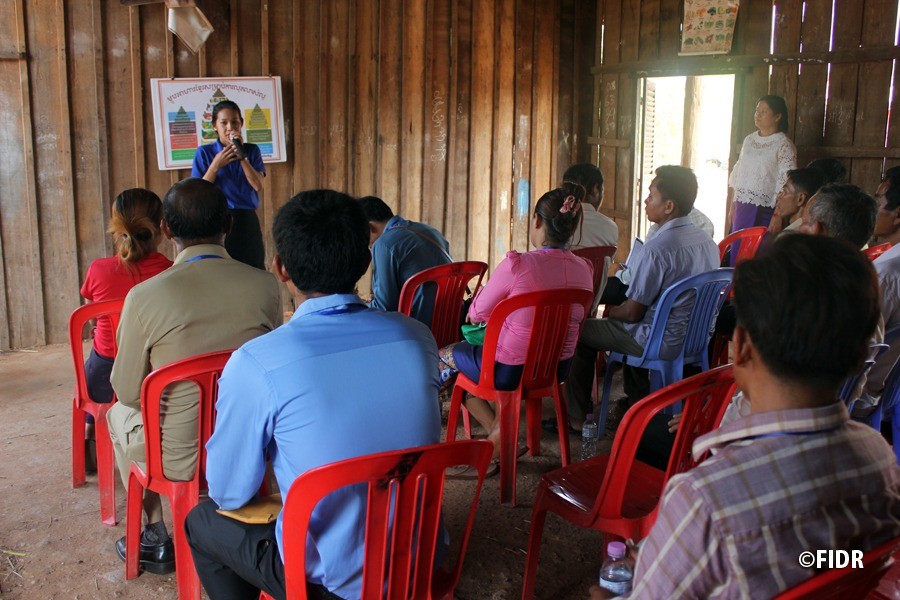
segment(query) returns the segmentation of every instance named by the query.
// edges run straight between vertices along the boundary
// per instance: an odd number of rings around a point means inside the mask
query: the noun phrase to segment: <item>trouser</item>
[[[185,531],[199,578],[211,600],[256,600],[262,590],[279,600],[286,597],[284,567],[279,551],[274,524],[246,524],[217,513],[215,504],[211,499],[198,504],[188,515],[185,524]],[[307,596],[314,600],[341,600],[321,585],[307,584]]]
[[[125,488],[127,491],[130,466],[133,461],[144,467],[145,455],[144,434],[141,413],[118,402],[107,413],[107,420],[117,466]],[[161,522],[163,518],[161,501],[158,494],[145,489],[143,505],[149,523]]]
[[[592,412],[592,397],[594,374],[598,351],[611,351],[640,356],[643,352],[643,348],[625,328],[623,322],[615,319],[587,319],[580,335],[566,387],[566,398],[570,417],[575,420],[583,420],[588,412]],[[649,392],[649,381],[646,369],[636,369],[626,366],[624,373],[625,391],[632,401],[639,399]]]
[[[89,395],[94,402],[107,404],[112,402],[114,394],[110,381],[110,376],[114,359],[103,356],[96,352],[96,349],[92,348],[84,367],[85,373],[87,391]],[[89,425],[94,423],[94,417],[90,414],[86,414],[86,421]]]
[[[230,209],[228,213],[232,214],[233,222],[231,232],[226,236],[224,244],[227,252],[234,259],[254,267],[265,270],[265,254],[259,220],[255,210],[243,209]]]

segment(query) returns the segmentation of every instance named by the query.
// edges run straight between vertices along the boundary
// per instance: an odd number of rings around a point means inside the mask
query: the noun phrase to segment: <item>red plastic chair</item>
[[[886,243],[870,247],[863,251],[864,253],[870,260],[874,260],[880,256],[893,246],[889,243]]]
[[[71,315],[69,321],[69,341],[75,373],[75,387],[72,406],[72,487],[82,487],[85,482],[85,467],[84,440],[86,415],[91,414],[95,421],[95,436],[97,451],[97,466],[101,519],[104,524],[113,526],[117,524],[115,493],[115,460],[105,415],[115,402],[104,404],[94,402],[88,393],[84,368],[85,364],[83,340],[83,329],[89,321],[102,317],[111,318],[113,331],[117,329],[124,300],[118,299],[91,303],[77,308]]]
[[[572,253],[588,261],[593,266],[593,289],[595,297],[592,307],[591,316],[593,316],[595,312],[607,278],[607,271],[609,266],[605,259],[611,259],[615,254],[618,249],[614,246],[598,246],[592,247],[580,248],[572,251]]]
[[[726,250],[734,244],[740,243],[736,259],[733,260],[734,265],[747,259],[753,258],[756,254],[768,228],[760,226],[761,227],[753,227],[735,231],[724,238],[718,245],[720,256],[720,261],[724,260]]]
[[[307,532],[314,508],[326,495],[342,487],[361,483],[368,484],[368,498],[361,597],[367,599],[450,598],[459,579],[484,477],[492,452],[492,443],[481,440],[439,444],[382,453],[350,459],[312,469],[299,476],[292,485],[285,502],[283,517],[283,545],[287,598],[294,600],[306,600],[306,564]],[[433,569],[438,538],[441,532],[440,523],[445,469],[458,465],[470,465],[477,469],[478,479],[456,562],[451,570]]]
[[[820,600],[850,598],[864,598],[868,593],[876,588],[882,578],[889,570],[893,561],[892,555],[900,546],[900,537],[891,540],[865,553],[862,560],[863,569],[855,569],[850,566],[838,569],[829,569],[777,595],[775,600]]]
[[[735,390],[732,367],[728,365],[691,377],[651,394],[638,402],[627,412],[617,430],[610,454],[594,457],[545,474],[541,479],[533,508],[522,594],[523,600],[533,598],[542,531],[548,510],[581,527],[603,531],[604,537],[613,536],[637,541],[646,537],[655,521],[659,503],[666,483],[673,475],[687,471],[701,462],[706,456],[693,457],[691,451],[694,440],[718,426]],[[684,402],[684,409],[666,472],[659,470],[636,460],[635,455],[641,438],[652,417],[678,402]]]
[[[562,383],[557,380],[557,369],[569,324],[569,318],[573,305],[582,305],[586,314],[594,295],[591,290],[567,289],[553,289],[517,295],[502,301],[492,311],[486,327],[482,366],[479,381],[475,382],[460,372],[455,383],[448,418],[447,441],[455,440],[457,422],[465,391],[485,400],[497,403],[500,421],[500,503],[516,503],[516,458],[521,404],[524,399],[526,406],[526,426],[528,450],[531,455],[539,455],[541,431],[541,401],[543,397],[553,396],[559,428],[560,453],[563,466],[569,464],[568,420],[566,402],[561,390]],[[501,391],[494,387],[495,358],[499,336],[505,321],[513,312],[529,308],[532,313],[531,336],[520,383],[514,391]]]
[[[162,367],[152,372],[144,379],[141,389],[141,409],[145,441],[145,469],[132,462],[128,482],[126,533],[126,580],[139,576],[139,545],[141,533],[143,489],[148,489],[168,497],[172,511],[178,596],[180,600],[200,600],[200,582],[195,570],[189,546],[184,534],[184,521],[187,514],[199,501],[200,490],[205,488],[206,444],[214,428],[218,379],[233,350],[226,350],[191,357]],[[172,384],[180,381],[191,381],[199,387],[198,459],[195,473],[191,481],[171,481],[164,475],[162,460],[160,403],[165,389]]]
[[[411,316],[413,301],[417,292],[425,283],[435,283],[437,288],[435,295],[433,316],[430,327],[439,348],[461,340],[460,317],[467,285],[471,279],[478,277],[473,293],[478,290],[488,267],[486,263],[475,261],[465,261],[446,264],[423,270],[406,281],[401,290],[398,306],[398,312]]]

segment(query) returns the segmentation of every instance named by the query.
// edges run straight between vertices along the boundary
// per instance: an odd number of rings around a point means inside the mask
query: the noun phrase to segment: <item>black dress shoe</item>
[[[171,573],[175,571],[175,556],[173,544],[171,540],[156,544],[145,544],[142,539],[140,546],[140,551],[139,564],[142,569],[149,572],[162,575]],[[126,560],[126,538],[122,537],[115,544],[116,553],[123,562]]]
[[[552,433],[558,433],[558,424],[556,418],[551,418],[542,420],[542,430]],[[568,434],[580,434],[580,431],[573,428],[570,423],[568,430]]]

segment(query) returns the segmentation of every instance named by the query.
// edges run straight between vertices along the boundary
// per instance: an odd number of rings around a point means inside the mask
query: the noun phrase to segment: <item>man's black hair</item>
[[[273,233],[276,249],[293,283],[301,292],[329,294],[340,293],[352,293],[358,281],[365,272],[370,261],[369,245],[369,225],[360,203],[344,193],[325,189],[300,192],[279,210],[274,221]]]
[[[884,174],[883,181],[888,182],[888,188],[885,194],[887,199],[885,210],[893,210],[900,207],[900,166],[896,166],[887,170]]]
[[[873,235],[877,214],[877,204],[873,198],[864,192],[857,186],[850,184],[829,184],[820,189],[809,209],[810,215],[824,226],[828,236],[846,240],[860,250]]]
[[[871,261],[845,241],[827,236],[798,235],[779,236],[768,253],[759,258],[742,262],[736,267],[734,275],[734,302],[738,323],[745,328],[765,366],[777,377],[831,392],[849,375],[857,371],[866,357],[870,341],[880,315],[878,282]]]
[[[174,237],[184,241],[202,240],[217,237],[224,233],[228,215],[227,197],[216,185],[201,178],[188,178],[173,185],[166,194],[163,203],[163,215]]]
[[[789,170],[787,173],[788,178],[792,181],[796,190],[806,194],[808,199],[814,195],[826,182],[825,177],[821,169],[808,167]]]
[[[656,169],[656,188],[662,196],[662,200],[671,200],[675,203],[680,216],[687,216],[693,208],[698,189],[697,177],[692,170],[686,167],[673,165],[664,165]]]
[[[359,199],[359,203],[362,207],[368,221],[381,223],[389,221],[394,215],[390,207],[380,198],[373,196],[366,196]]]
[[[596,185],[602,193],[604,180],[601,170],[595,165],[588,163],[578,163],[570,166],[565,172],[563,179],[568,182],[573,182],[579,184],[584,187],[589,195]]]

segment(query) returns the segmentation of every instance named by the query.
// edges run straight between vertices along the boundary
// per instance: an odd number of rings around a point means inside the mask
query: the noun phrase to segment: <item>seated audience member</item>
[[[800,552],[833,549],[866,551],[900,534],[900,471],[893,453],[876,430],[850,420],[845,406],[837,399],[842,380],[861,366],[879,315],[877,281],[871,264],[860,252],[843,242],[819,236],[792,235],[778,239],[768,255],[737,265],[734,280],[734,297],[739,324],[735,331],[734,377],[737,383],[753,401],[751,414],[695,440],[693,455],[712,454],[694,469],[671,478],[665,489],[656,522],[637,554],[632,598],[769,598],[817,574],[815,570],[798,564]],[[595,587],[591,598],[610,597]]]
[[[240,347],[229,361],[220,380],[216,429],[208,444],[207,476],[210,499],[195,507],[186,520],[186,529],[199,577],[211,599],[257,598],[261,589],[277,598],[285,598],[282,532],[290,523],[246,524],[217,513],[215,509],[238,509],[253,499],[265,475],[268,456],[283,495],[296,478],[311,468],[363,455],[436,443],[440,440],[441,421],[438,400],[437,348],[428,327],[406,316],[368,308],[353,290],[370,262],[366,216],[358,202],[344,194],[324,189],[300,193],[279,210],[273,228],[276,251],[273,270],[295,298],[297,309],[289,323]],[[308,540],[306,562],[308,588],[314,598],[359,598],[361,593],[366,501],[366,490],[357,486],[329,495],[314,509]]]
[[[788,171],[787,178],[783,187],[776,198],[774,214],[768,228],[769,234],[776,234],[782,231],[797,231],[802,224],[803,211],[809,200],[825,182],[824,176],[819,169],[807,167]]]
[[[173,242],[177,253],[173,266],[162,273],[134,287],[126,296],[118,332],[118,351],[112,371],[111,382],[119,402],[106,414],[117,463],[126,488],[131,461],[143,463],[145,457],[144,436],[140,406],[141,385],[146,375],[157,368],[195,355],[234,348],[278,326],[282,320],[281,303],[277,281],[271,274],[231,259],[222,245],[231,223],[224,194],[214,184],[198,178],[190,178],[175,184],[164,197],[161,230]],[[165,475],[175,480],[191,480],[197,461],[198,399],[194,384],[183,382],[170,387],[164,406],[162,450]],[[145,570],[160,574],[174,571],[174,551],[163,521],[160,497],[146,490],[143,502],[148,521],[141,538],[140,563]],[[124,561],[124,536],[116,544],[116,551]]]
[[[873,233],[880,243],[890,243],[893,247],[874,260],[873,264],[879,279],[881,294],[881,312],[885,329],[890,329],[900,324],[900,166],[888,169],[876,191],[875,198],[878,209]],[[900,344],[893,344],[875,363],[870,370],[862,395],[854,407],[853,416],[865,416],[871,412],[880,400],[885,381],[891,369],[900,357]]]
[[[585,196],[582,205],[582,222],[580,228],[574,235],[569,249],[573,250],[581,248],[601,246],[618,246],[618,226],[613,220],[599,211],[603,198],[603,175],[599,168],[589,163],[571,165],[564,174],[564,182],[576,183],[585,189]]]
[[[600,299],[600,304],[617,305],[624,303],[627,298],[626,293],[632,277],[631,269],[626,265],[620,263],[616,265],[616,275],[609,278]],[[691,222],[698,228],[705,232],[712,238],[714,234],[714,226],[711,220],[703,213],[694,207],[687,216]],[[653,222],[648,229],[644,242],[649,242],[656,234],[660,228],[659,224]]]
[[[634,260],[632,281],[628,288],[626,302],[611,309],[607,319],[587,319],[580,335],[566,389],[571,426],[578,429],[586,414],[591,412],[591,396],[597,351],[615,351],[640,356],[646,343],[658,301],[665,290],[681,279],[716,269],[719,265],[718,248],[709,235],[695,226],[688,217],[697,193],[697,179],[690,169],[678,166],[661,166],[656,171],[656,177],[651,181],[644,207],[648,220],[661,226],[655,236],[646,242]],[[663,344],[668,349],[681,343],[689,314],[689,305],[681,304],[671,315]],[[649,390],[647,371],[625,367],[625,391],[632,402],[644,396]]]
[[[388,205],[377,197],[367,196],[359,200],[369,222],[370,240],[372,260],[372,300],[369,306],[385,311],[397,311],[402,287],[409,278],[425,269],[453,262],[449,249],[449,244],[440,232],[426,224],[410,221],[394,214]],[[433,309],[433,292],[423,294],[421,287],[412,305],[412,317],[430,325]]]
[[[548,289],[567,288],[593,290],[592,266],[566,249],[579,225],[584,189],[581,185],[567,181],[561,187],[545,193],[535,205],[530,232],[530,242],[536,249],[526,253],[510,251],[495,269],[489,281],[477,294],[468,311],[468,320],[473,323],[486,322],[494,309],[501,301],[520,294]],[[505,323],[498,342],[495,370],[495,387],[502,390],[515,390],[521,379],[531,334],[531,314],[512,314]],[[444,348],[440,352],[443,369],[441,377],[445,380],[457,372],[462,372],[471,380],[478,381],[481,373],[483,346],[464,341]],[[499,455],[500,427],[499,418],[490,402],[470,396],[465,402],[468,409],[488,433],[488,439],[495,444],[495,456]],[[583,307],[577,306],[570,311],[568,332],[562,350],[558,371],[559,380],[563,382],[568,372],[581,324],[585,317]]]
[[[833,158],[821,158],[810,161],[807,166],[809,168],[816,168],[823,174],[824,180],[823,185],[835,183],[846,183],[847,167],[840,161]]]
[[[157,251],[161,238],[159,224],[162,218],[162,203],[157,195],[146,189],[134,188],[123,191],[115,198],[107,231],[113,235],[116,253],[113,257],[96,259],[90,264],[80,294],[90,303],[124,298],[133,286],[169,268],[173,262]],[[91,351],[85,365],[87,390],[93,400],[99,403],[109,403],[114,398],[110,378],[115,352],[115,335],[110,317],[104,316],[97,319]],[[88,414],[85,433],[86,445],[86,471],[96,471],[93,415]]]

